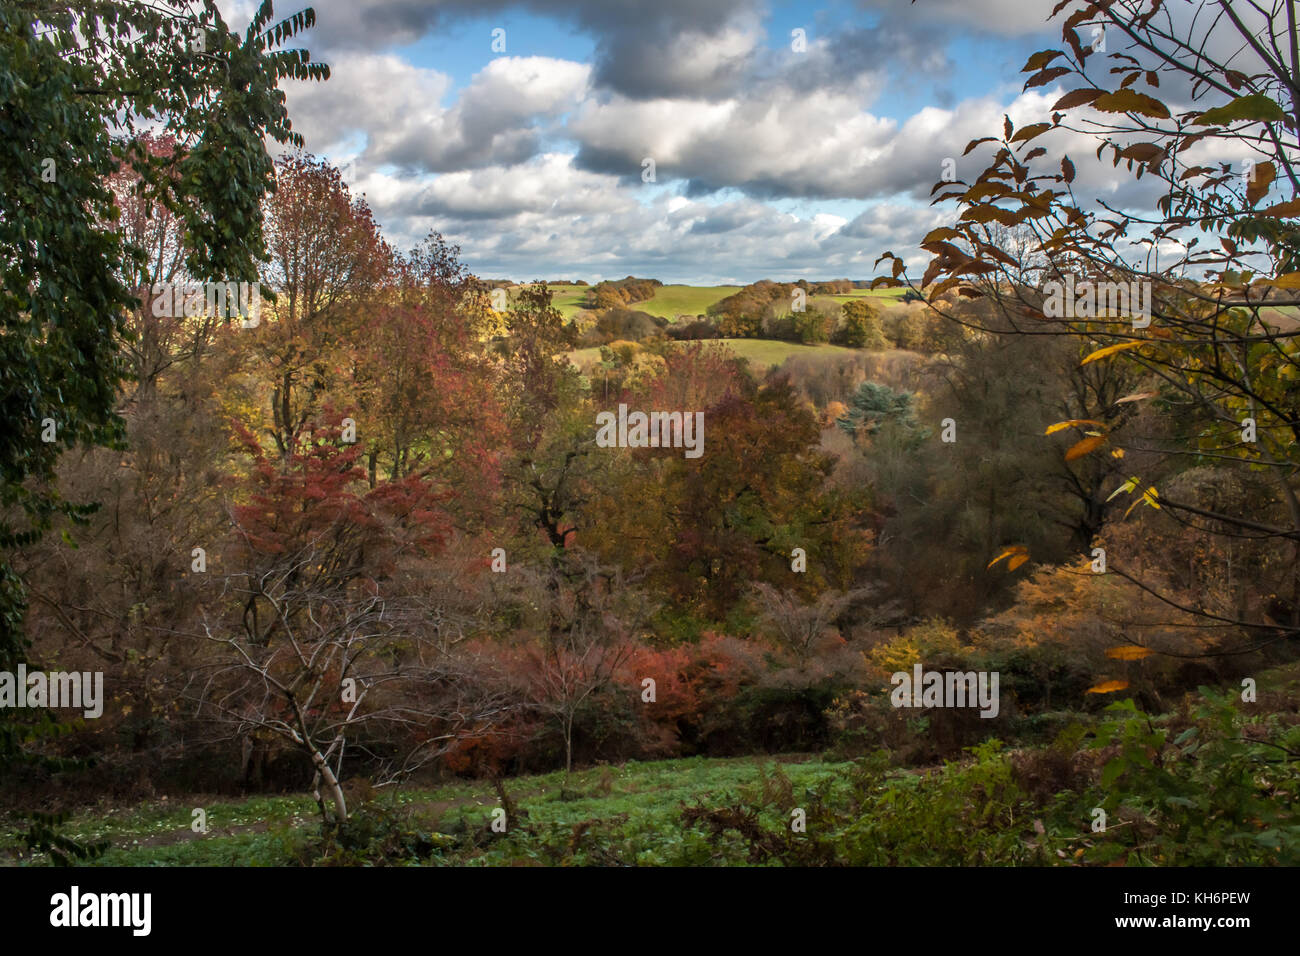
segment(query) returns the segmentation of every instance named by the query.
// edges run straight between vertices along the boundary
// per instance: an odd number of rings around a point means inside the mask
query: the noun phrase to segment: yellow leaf
[[[986,567],[991,568],[1001,560],[1015,556],[1024,555],[1027,559],[1028,553],[1027,548],[1020,546],[1009,546],[997,555]]]
[[[1129,686],[1129,681],[1113,680],[1100,683],[1088,689],[1085,693],[1109,693],[1125,689]]]
[[[1300,272],[1293,272],[1281,275],[1273,279],[1261,280],[1256,284],[1271,286],[1276,288],[1293,289],[1300,288]]]
[[[1084,456],[1095,450],[1105,442],[1105,436],[1091,436],[1081,440],[1066,451],[1064,460],[1068,462]]]
[[[1139,481],[1138,477],[1134,476],[1119,486],[1106,500],[1109,502],[1122,493],[1134,491]]]
[[[1017,554],[1008,560],[1008,571],[1014,571],[1028,560],[1028,554]]]
[[[1117,449],[1112,450],[1111,454],[1113,458],[1119,459],[1124,457],[1125,453],[1123,449]]]
[[[1154,487],[1150,487],[1144,492],[1142,497],[1134,501],[1125,512],[1125,519],[1139,503],[1145,503],[1156,510],[1160,510],[1161,506],[1156,500],[1158,493]]]
[[[1120,404],[1143,400],[1149,398],[1155,397],[1159,394],[1154,391],[1146,391],[1131,394],[1116,400],[1115,404]]]
[[[1143,340],[1135,340],[1105,347],[1091,353],[1082,360],[1080,366],[1085,365],[1115,353],[1129,349],[1135,348],[1145,344]]]
[[[1105,423],[1094,420],[1080,419],[1078,420],[1068,420],[1056,423],[1048,427],[1044,434],[1051,435],[1068,427],[1087,424],[1105,427]]]
[[[1105,652],[1106,656],[1113,659],[1129,661],[1142,659],[1154,653],[1151,649],[1136,645],[1124,645],[1107,649]]]

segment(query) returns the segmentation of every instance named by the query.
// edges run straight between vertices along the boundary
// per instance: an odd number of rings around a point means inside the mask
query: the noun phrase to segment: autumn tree
[[[575,735],[582,714],[612,688],[635,649],[630,630],[635,624],[636,595],[616,568],[604,568],[590,556],[573,549],[532,576],[533,605],[538,609],[538,633],[528,646],[527,680],[531,703],[548,717],[563,740],[566,776],[572,769]]]
[[[700,404],[684,410],[704,413],[703,455],[689,460],[678,448],[601,450],[624,461],[619,482],[601,490],[603,504],[592,509],[602,517],[596,535],[605,556],[650,568],[651,580],[675,599],[673,613],[695,615],[700,621],[722,621],[755,581],[781,582],[808,592],[849,582],[867,540],[851,496],[829,486],[833,460],[818,448],[820,429],[814,415],[784,378],[777,377],[760,385],[742,373],[712,394],[703,391]],[[644,386],[644,395],[667,395],[677,388],[670,370]],[[793,574],[794,548],[802,548],[808,557],[808,574]],[[671,401],[656,404],[654,398],[637,400],[646,407],[671,410],[683,407]]]
[[[293,435],[318,413],[324,402],[340,399],[335,392],[347,378],[350,348],[362,338],[369,300],[387,276],[392,256],[364,199],[352,197],[337,168],[308,154],[283,155],[276,163],[276,190],[266,205],[268,261],[263,277],[278,299],[274,310],[264,309],[261,324],[250,334],[250,349],[269,390],[269,429],[283,458],[289,456]]]
[[[1054,9],[1062,24],[1063,47],[1036,52],[1025,64],[1026,88],[1069,83],[1044,120],[1017,128],[1006,118],[1000,135],[973,141],[967,153],[991,143],[992,159],[973,181],[935,184],[938,200],[957,204],[956,222],[929,233],[922,246],[935,256],[921,281],[934,301],[949,291],[990,300],[1015,334],[1071,336],[1084,343],[1082,362],[1126,362],[1139,370],[1144,387],[1114,402],[1153,403],[1180,425],[1179,441],[1165,445],[1158,460],[1114,490],[1146,513],[1145,520],[1177,520],[1212,538],[1224,532],[1257,542],[1288,541],[1293,553],[1288,568],[1268,583],[1287,611],[1274,621],[1207,614],[1213,627],[1263,627],[1279,637],[1300,633],[1300,478],[1297,329],[1278,312],[1300,286],[1300,181],[1296,167],[1300,129],[1300,57],[1296,44],[1296,4],[1288,0],[1244,7],[1224,1],[1194,5],[1206,15],[1192,16],[1159,0],[1107,3],[1066,0]],[[1273,476],[1278,506],[1244,518],[1161,493],[1161,482],[1198,457],[1230,469],[1259,469]],[[1089,140],[1099,158],[1150,184],[1152,212],[1118,208],[1080,192],[1078,175],[1088,155],[1066,155],[1066,145]],[[1047,258],[1039,288],[1017,281],[1024,264],[990,240],[989,224],[1034,230],[1034,253]],[[1125,453],[1105,420],[1077,426],[1090,431],[1073,445],[1077,455]],[[1157,592],[1125,569],[1122,555],[1111,555],[1109,570]],[[888,253],[894,273],[879,284],[897,284],[903,263]],[[1172,611],[1198,609],[1167,596]]]
[[[310,760],[324,821],[337,825],[350,813],[341,783],[344,753],[358,747],[376,757],[386,780],[400,778],[448,750],[462,737],[483,733],[506,713],[508,697],[500,685],[485,679],[460,648],[474,635],[484,608],[474,607],[463,592],[429,587],[427,578],[441,574],[435,562],[449,535],[444,492],[417,473],[370,488],[358,463],[361,446],[343,443],[336,421],[298,430],[287,462],[264,454],[250,430],[240,428],[240,437],[253,462],[249,502],[233,506],[234,538],[224,553],[220,595],[208,602],[197,635],[210,648],[186,690],[201,710],[242,736],[259,730],[275,736]]]
[[[366,466],[372,487],[381,478],[401,478],[417,470],[432,469],[439,479],[454,485],[470,480],[490,482],[479,489],[486,493],[495,475],[499,450],[506,442],[503,412],[491,386],[498,374],[487,351],[477,285],[458,258],[459,250],[435,233],[408,255],[395,257],[390,279],[364,308],[368,326],[343,353],[351,363],[351,383],[341,390],[357,407],[357,440],[364,445]],[[480,494],[467,504],[480,511],[492,502],[492,494]]]
[[[276,24],[269,0],[258,7],[242,37],[227,26],[216,4],[167,1],[149,4],[85,2],[7,4],[0,13],[0,125],[4,130],[0,152],[0,264],[0,310],[5,431],[0,443],[0,501],[11,516],[0,527],[0,549],[31,543],[58,512],[80,513],[59,497],[51,482],[60,452],[80,444],[114,444],[122,437],[116,410],[119,388],[129,370],[118,349],[129,336],[128,318],[139,306],[135,284],[150,260],[141,235],[117,230],[121,210],[111,182],[126,158],[143,186],[138,194],[183,222],[186,270],[202,280],[253,280],[264,249],[261,202],[274,185],[264,137],[297,145],[278,84],[284,77],[324,80],[329,70],[298,49],[276,49],[315,21],[310,8]],[[8,668],[22,657],[23,586],[6,557],[0,567],[0,666]],[[151,150],[142,131],[150,126],[176,142],[171,150]],[[14,742],[6,719],[0,749],[6,755]]]

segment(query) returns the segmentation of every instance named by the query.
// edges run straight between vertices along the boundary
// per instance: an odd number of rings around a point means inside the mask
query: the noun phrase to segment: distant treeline
[[[664,284],[658,279],[645,279],[628,276],[620,280],[605,280],[589,288],[586,294],[585,304],[587,308],[598,309],[620,308],[639,301],[644,301],[653,297],[657,289]]]

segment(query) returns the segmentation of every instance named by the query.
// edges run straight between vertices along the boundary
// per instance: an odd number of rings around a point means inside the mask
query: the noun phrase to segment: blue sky
[[[979,154],[960,159],[969,139],[998,132],[1005,112],[1020,124],[1045,119],[1059,87],[1022,92],[1020,68],[1031,52],[1059,41],[1060,27],[1046,22],[1051,0],[832,0],[809,3],[739,0],[316,0],[317,26],[302,38],[315,57],[331,64],[328,83],[287,85],[291,115],[309,150],[340,165],[350,186],[371,205],[389,240],[404,249],[436,230],[461,247],[463,260],[480,276],[605,279],[631,274],[698,284],[796,278],[870,278],[876,258],[889,248],[919,267],[928,258],[915,243],[951,213],[928,202],[945,157],[976,173]],[[1105,168],[1090,182],[1101,193],[1130,188]],[[225,5],[232,23],[249,14],[253,0],[231,0]],[[492,50],[493,30],[505,30],[505,51]],[[795,29],[803,29],[807,47],[792,49]],[[654,162],[655,182],[643,181],[647,160]]]

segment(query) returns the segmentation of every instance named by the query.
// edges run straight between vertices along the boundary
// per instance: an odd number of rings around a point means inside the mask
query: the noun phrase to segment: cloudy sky
[[[602,279],[632,274],[695,284],[802,278],[869,278],[880,253],[893,249],[919,270],[929,258],[915,244],[926,231],[950,218],[952,206],[928,206],[945,157],[956,159],[958,176],[978,174],[981,154],[960,158],[969,139],[999,132],[1004,112],[1019,124],[1048,119],[1061,86],[1022,92],[1021,66],[1033,51],[1060,44],[1060,26],[1046,21],[1052,0],[504,0],[313,0],[318,22],[301,43],[333,71],[328,83],[287,86],[291,117],[310,151],[340,165],[353,192],[364,193],[390,241],[406,249],[432,230],[459,244],[470,269],[484,277]],[[1106,165],[1086,169],[1087,147],[1075,154],[1081,181],[1102,196],[1133,188],[1129,176]],[[253,0],[224,3],[231,25],[246,23]],[[306,4],[276,4],[282,16]]]

